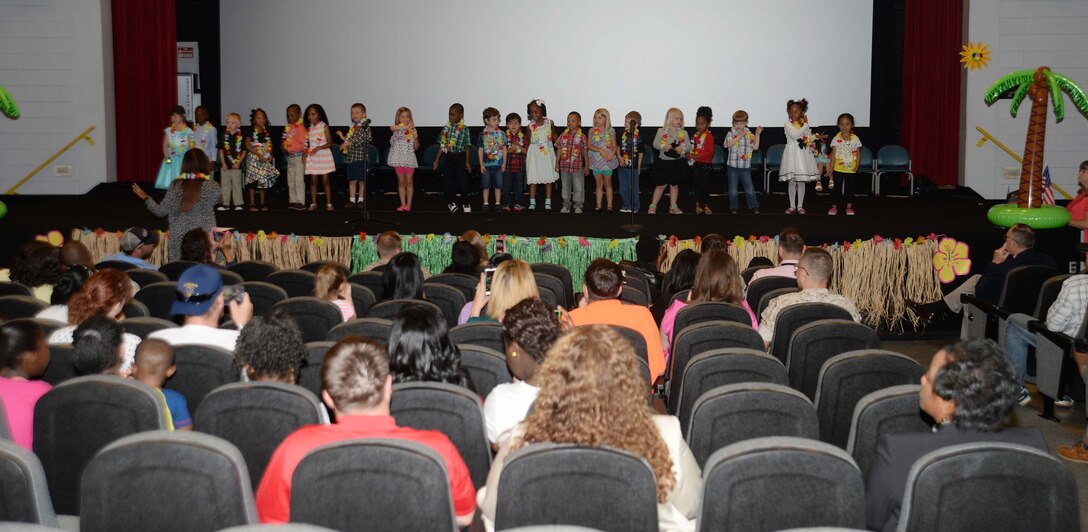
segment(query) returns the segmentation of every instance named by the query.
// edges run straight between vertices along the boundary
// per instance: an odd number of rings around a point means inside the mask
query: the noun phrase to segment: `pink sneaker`
[[[828,211],[827,214],[830,215],[837,215],[838,211],[836,206],[832,206]]]
[[[792,207],[785,210],[785,214],[790,215],[794,214],[797,212],[796,209],[792,208]]]
[[[847,208],[845,212],[846,215],[849,216],[853,216],[855,215],[855,211],[851,208]]]

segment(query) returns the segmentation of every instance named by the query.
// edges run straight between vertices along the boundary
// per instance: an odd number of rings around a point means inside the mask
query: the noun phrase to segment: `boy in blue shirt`
[[[499,111],[491,106],[482,111],[485,128],[480,134],[477,146],[479,159],[482,165],[481,180],[481,185],[483,200],[483,211],[499,211],[501,204],[501,192],[506,164],[506,135],[499,127]],[[495,203],[493,210],[489,204],[489,191],[494,188]]]
[[[131,376],[142,383],[157,389],[163,394],[171,419],[173,430],[192,430],[192,420],[188,411],[186,399],[179,393],[173,390],[162,389],[163,383],[176,372],[174,349],[164,341],[156,339],[145,339],[139,345],[136,351]]]

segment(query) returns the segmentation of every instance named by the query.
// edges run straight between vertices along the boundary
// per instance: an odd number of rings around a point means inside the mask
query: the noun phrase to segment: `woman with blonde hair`
[[[531,444],[546,442],[618,449],[648,460],[656,478],[659,525],[662,531],[694,530],[701,489],[701,471],[682,436],[678,419],[673,416],[656,415],[646,401],[646,387],[639,372],[637,358],[630,344],[608,325],[581,326],[559,339],[550,350],[539,371],[540,390],[531,413],[502,445],[494,461],[485,486],[478,495],[484,516],[493,522],[503,464],[509,453]]]
[[[529,262],[517,259],[502,261],[496,268],[492,278],[489,295],[486,284],[487,271],[481,273],[474,300],[464,306],[458,320],[459,324],[471,321],[502,321],[507,310],[525,299],[541,297]]]
[[[332,302],[340,310],[343,322],[357,317],[351,293],[351,286],[344,272],[344,267],[337,263],[329,263],[320,267],[315,276],[315,296]]]

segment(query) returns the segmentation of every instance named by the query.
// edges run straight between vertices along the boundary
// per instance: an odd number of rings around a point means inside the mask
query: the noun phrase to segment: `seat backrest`
[[[347,278],[349,282],[362,285],[370,289],[375,296],[377,302],[383,301],[383,288],[382,281],[383,273],[372,271],[356,272]]]
[[[126,273],[132,281],[136,283],[142,288],[155,283],[166,282],[170,282],[170,279],[164,274],[156,270],[153,270],[140,268],[127,271]]]
[[[283,288],[287,293],[288,297],[314,296],[316,276],[310,272],[299,270],[281,270],[271,273],[263,281]]]
[[[751,319],[746,310],[739,305],[723,302],[712,302],[708,301],[689,303],[678,311],[675,317],[673,332],[674,337],[690,325],[710,321],[729,321],[751,326]]]
[[[1045,319],[1046,314],[1049,309],[1056,300],[1063,283],[1072,275],[1068,274],[1061,274],[1050,277],[1044,282],[1040,288],[1038,298],[1034,310],[1031,314],[1035,319]]]
[[[302,523],[278,523],[276,524],[260,524],[236,526],[220,530],[219,532],[336,532],[335,530],[320,526]]]
[[[880,148],[877,153],[878,167],[882,169],[887,168],[906,168],[910,162],[909,152],[902,146],[893,144],[889,144]]]
[[[108,269],[113,269],[126,272],[139,267],[137,264],[120,260],[105,260],[95,264],[95,269],[99,270]]]
[[[741,271],[741,275],[743,282],[747,285],[750,283],[752,278],[756,271],[763,269],[771,268],[774,266],[764,264],[760,265],[750,266]]]
[[[487,398],[491,391],[496,385],[513,382],[513,377],[507,365],[506,358],[504,354],[485,347],[471,344],[463,344],[458,346],[461,356],[461,365],[467,372],[480,397]]]
[[[615,325],[610,325],[610,327],[626,339],[631,345],[637,358],[640,362],[640,370],[644,379],[646,380],[647,386],[651,386],[653,382],[654,376],[651,376],[649,371],[648,348],[645,338],[641,333],[631,328]]]
[[[820,374],[823,364],[836,355],[858,350],[880,349],[880,338],[873,329],[849,320],[833,319],[831,320],[818,320],[807,324],[798,329],[791,339],[786,364],[790,380],[790,386],[802,392],[811,400],[815,400]]]
[[[669,394],[668,398],[669,412],[675,414],[675,409],[679,402],[680,391],[684,377],[683,372],[692,358],[699,354],[718,349],[733,348],[745,348],[759,350],[765,347],[762,338],[751,326],[729,321],[707,321],[688,327],[674,337],[667,369]]]
[[[797,288],[796,279],[791,277],[777,276],[766,276],[753,281],[747,286],[746,299],[750,308],[757,309],[764,294],[776,289],[783,288]]]
[[[3,401],[0,399],[0,441],[13,441],[12,431],[6,413],[6,408]]]
[[[126,318],[145,317],[151,317],[149,309],[140,301],[133,299],[132,300],[125,302],[122,308],[122,312]]]
[[[623,269],[625,274],[623,283],[625,287],[633,287],[639,290],[649,298],[652,294],[649,282],[644,271],[635,265],[628,263],[620,263]]]
[[[873,167],[873,159],[874,159],[872,150],[866,146],[862,146],[859,152],[859,162],[857,170],[859,172],[871,172]]]
[[[15,295],[8,295],[6,296],[0,296],[0,313],[5,319],[32,318],[48,306],[45,302],[33,296]]]
[[[818,379],[815,404],[820,424],[820,440],[845,449],[848,442],[855,407],[860,399],[871,393],[888,387],[918,383],[925,370],[914,360],[901,354],[884,350],[871,349],[844,353],[833,357],[823,364]]]
[[[543,287],[538,287],[538,291],[540,298],[545,304],[546,308],[553,309],[560,305],[562,296],[557,294],[550,289]]]
[[[33,294],[32,290],[28,287],[19,283],[11,281],[0,281],[0,296],[17,295],[28,296],[32,296]]]
[[[444,461],[433,449],[417,442],[374,438],[341,441],[320,447],[307,454],[298,465],[293,475],[290,511],[291,521],[323,526],[336,530],[357,530],[363,524],[382,524],[374,529],[449,532],[456,529],[450,483]]]
[[[29,451],[11,441],[0,439],[0,495],[0,522],[14,522],[37,523],[48,526],[56,526],[57,522],[52,505],[44,471],[38,457]]]
[[[864,483],[859,470],[849,455],[842,450],[822,442],[792,437],[766,437],[737,443],[716,452],[707,462],[704,472],[703,497],[698,521],[700,530],[727,530],[768,531],[807,527],[842,527],[860,529],[865,527],[865,498]]]
[[[50,356],[50,362],[41,378],[44,381],[55,387],[62,382],[69,380],[77,376],[74,364],[74,352],[73,347],[69,344],[49,344]]]
[[[376,302],[376,295],[368,288],[359,284],[351,283],[351,294],[356,316],[357,318],[366,316],[370,309]]]
[[[875,460],[877,447],[882,436],[914,432],[924,432],[930,429],[931,420],[921,410],[919,406],[920,384],[908,384],[889,387],[870,393],[859,400],[852,413],[851,429],[846,449],[853,457],[861,470],[864,478],[868,478],[869,471]]]
[[[175,328],[179,326],[172,321],[154,317],[128,317],[120,322],[126,332],[137,336],[142,339],[146,339],[148,335],[156,331],[169,328]]]
[[[572,308],[576,303],[574,296],[574,288],[571,272],[563,265],[552,263],[532,263],[531,268],[534,273],[542,273],[550,275],[560,280],[563,285],[563,291],[555,293],[561,298],[561,304],[568,308]]]
[[[396,420],[398,425],[427,430],[436,430],[446,435],[458,449],[468,468],[474,485],[484,486],[491,462],[491,453],[485,430],[482,406],[478,395],[466,389],[452,384],[431,382],[395,383],[390,406],[391,414]]]
[[[230,286],[239,285],[245,282],[245,279],[239,274],[222,267],[217,267],[217,269],[225,286]]]
[[[287,436],[303,426],[315,424],[328,424],[329,420],[325,409],[318,397],[303,387],[291,384],[267,382],[239,382],[225,385],[214,390],[206,396],[195,413],[194,426],[196,430],[222,438],[237,447],[244,458],[252,485],[255,490],[274,451]]]
[[[87,532],[129,530],[217,530],[231,526],[256,523],[258,519],[252,490],[244,459],[236,448],[228,442],[214,436],[186,431],[171,432],[157,431],[129,436],[109,445],[90,461],[84,473],[81,494],[80,529]]]
[[[437,159],[440,149],[437,144],[431,144],[423,151],[419,165],[423,168],[430,168],[435,160]]]
[[[298,269],[316,274],[322,267],[328,264],[333,264],[340,267],[345,277],[349,276],[351,273],[350,269],[342,263],[334,261],[314,261],[303,265]]]
[[[1058,270],[1044,266],[1021,266],[1011,269],[1005,279],[1001,295],[998,303],[999,307],[1011,313],[1020,313],[1031,314],[1035,309],[1043,283],[1051,277],[1058,275]]]
[[[910,469],[900,513],[900,530],[913,531],[946,530],[1044,530],[1060,532],[1081,530],[1077,484],[1069,468],[1048,453],[1030,447],[1005,443],[988,442],[963,444],[942,448],[920,457]],[[1015,505],[1002,511],[995,511],[995,505],[1011,504]]]
[[[620,294],[620,300],[625,303],[647,307],[649,307],[651,303],[647,294],[646,294],[639,289],[632,286],[624,286]]]
[[[723,146],[719,145],[715,145],[713,151],[711,164],[717,168],[724,166],[726,158],[726,152]]]
[[[549,273],[541,272],[533,272],[535,283],[539,289],[547,289],[557,296],[560,302],[565,306],[566,296],[566,286],[560,278]]]
[[[378,318],[357,318],[340,324],[331,329],[324,340],[335,342],[349,336],[358,336],[371,339],[379,343],[384,346],[388,345],[392,324],[390,320]]]
[[[799,291],[799,288],[795,287],[783,287],[765,293],[760,299],[758,307],[753,309],[758,319],[761,319],[763,314],[771,302],[777,297]]]
[[[684,370],[679,385],[678,403],[675,409],[679,418],[683,434],[687,436],[690,423],[691,412],[697,400],[707,392],[715,388],[732,384],[765,382],[788,387],[788,378],[786,370],[782,363],[761,350],[745,348],[724,348],[701,353],[691,359]]]
[[[299,370],[298,384],[312,393],[317,397],[321,397],[323,386],[321,378],[321,368],[324,358],[328,351],[336,343],[332,341],[320,341],[318,342],[308,342],[306,345],[307,357],[305,362]]]
[[[183,272],[193,266],[197,265],[198,263],[192,261],[182,260],[175,260],[162,265],[159,267],[158,271],[166,276],[171,281],[177,281]]]
[[[162,393],[137,381],[108,376],[85,376],[68,380],[58,385],[41,397],[35,406],[33,450],[42,462],[55,510],[60,514],[73,515],[79,514],[79,486],[84,467],[96,453],[108,444],[130,434],[153,430],[168,429],[166,406]]]
[[[408,305],[430,305],[438,313],[442,316],[442,311],[440,307],[429,301],[411,299],[395,299],[382,301],[374,305],[368,312],[367,317],[383,319],[391,321],[394,320],[396,315],[403,306]]]
[[[263,261],[253,260],[247,260],[235,264],[228,267],[228,269],[238,274],[247,282],[264,281],[267,276],[276,271],[278,271],[278,267],[271,263]]]
[[[450,329],[449,334],[450,340],[456,344],[471,344],[489,348],[497,352],[504,352],[505,348],[503,337],[503,328],[501,324],[493,322],[485,322],[481,321],[462,324]]]
[[[540,443],[526,446],[511,454],[504,465],[498,483],[495,525],[498,530],[522,526],[549,524],[579,525],[603,531],[650,532],[658,530],[656,483],[653,472],[645,459],[616,449]]]
[[[165,383],[164,388],[177,391],[185,397],[190,412],[195,412],[203,398],[213,390],[223,385],[240,381],[240,369],[232,353],[218,347],[199,345],[174,346],[176,370],[175,374]]]
[[[802,303],[791,305],[780,310],[775,321],[770,353],[778,358],[789,367],[788,361],[791,340],[796,332],[803,326],[816,321],[829,319],[852,320],[850,313],[841,307],[827,303],[814,303]]]
[[[176,281],[167,281],[143,285],[141,288],[134,296],[135,299],[141,302],[147,307],[151,317],[172,321],[174,316],[171,310],[173,303],[177,300]]]
[[[5,323],[29,322],[34,324],[41,328],[46,338],[47,338],[57,329],[68,326],[67,323],[44,318],[19,318],[10,320]]]
[[[775,170],[777,170],[781,163],[785,148],[785,144],[777,144],[769,147],[766,152],[765,159],[765,163],[768,168]]]
[[[307,342],[324,340],[332,329],[343,322],[342,314],[337,306],[328,300],[311,296],[291,297],[274,305],[273,309],[284,311],[294,319],[302,333],[303,341]]]
[[[476,287],[479,282],[479,278],[470,275],[459,273],[440,273],[427,278],[424,282],[425,286],[428,284],[441,284],[455,288],[461,292],[466,301],[470,301],[474,298]]]
[[[815,408],[809,400],[797,391],[782,385],[764,382],[747,382],[717,387],[706,392],[692,405],[687,440],[697,462],[702,466],[716,450],[743,440],[768,436],[790,436],[817,439],[819,434],[817,417]]]
[[[425,283],[423,287],[424,296],[428,301],[433,303],[439,307],[447,322],[447,327],[453,327],[457,325],[458,320],[461,310],[465,305],[466,301],[460,290],[451,286],[433,283],[429,284]]]
[[[249,296],[254,308],[254,315],[263,315],[271,311],[274,305],[289,298],[287,292],[281,287],[262,281],[247,281],[241,284]]]

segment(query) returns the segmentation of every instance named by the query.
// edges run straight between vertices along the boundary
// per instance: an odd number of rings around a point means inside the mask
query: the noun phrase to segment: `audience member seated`
[[[741,306],[748,312],[753,329],[758,326],[755,314],[743,298],[742,282],[736,262],[726,251],[718,249],[705,250],[697,266],[693,287],[686,300],[677,300],[666,310],[661,325],[661,332],[664,357],[667,364],[674,335],[675,318],[679,311],[690,303],[705,302],[725,302]]]
[[[58,248],[44,241],[33,240],[22,245],[16,254],[11,258],[10,269],[0,270],[0,281],[11,281],[19,283],[31,289],[34,296],[46,303],[51,302],[51,294],[54,286],[64,272],[60,264]]]
[[[798,263],[796,278],[800,291],[779,296],[770,302],[760,318],[758,330],[768,348],[773,338],[775,325],[780,312],[791,305],[814,302],[827,303],[841,307],[849,312],[855,321],[860,322],[861,316],[855,304],[844,296],[832,293],[828,289],[833,271],[833,262],[829,253],[821,248],[812,247],[807,249]]]
[[[647,307],[623,304],[619,299],[623,286],[623,270],[619,265],[605,258],[598,258],[590,264],[584,276],[584,281],[579,308],[570,311],[569,316],[573,325],[577,326],[598,324],[613,325],[627,327],[639,332],[646,341],[651,382],[666,369],[661,342],[661,335]]]
[[[1007,423],[1011,408],[1015,405],[1018,389],[1015,371],[1004,353],[991,340],[970,340],[949,345],[936,353],[926,374],[922,376],[919,403],[920,409],[938,423],[932,433],[908,433],[883,436],[877,448],[877,455],[869,473],[866,499],[867,525],[870,530],[896,531],[910,467],[923,455],[948,446],[974,442],[1000,442],[1026,445],[1050,452],[1038,428],[1029,427],[1000,429]]]
[[[529,263],[521,260],[511,259],[499,263],[493,274],[489,296],[486,289],[486,273],[481,272],[474,299],[463,307],[458,318],[458,323],[461,324],[472,321],[492,321],[501,322],[506,311],[522,300],[530,298],[540,298],[539,290]]]
[[[52,388],[50,384],[36,379],[44,373],[50,361],[50,354],[43,331],[31,321],[15,321],[0,325],[0,406],[5,412],[13,441],[28,450],[32,450],[34,409],[38,399]]]
[[[383,272],[382,282],[383,292],[381,296],[381,301],[396,299],[412,299],[421,300],[425,299],[423,292],[423,284],[424,278],[418,257],[413,253],[405,252],[392,257]]]
[[[356,317],[354,302],[352,298],[352,288],[345,275],[342,265],[330,263],[320,267],[315,276],[315,296],[330,301],[340,310],[344,322]]]
[[[382,233],[377,237],[375,244],[379,259],[364,266],[362,271],[384,271],[387,265],[391,259],[402,252],[402,237],[398,232],[390,230]],[[429,271],[421,265],[424,278],[430,277]]]
[[[702,237],[700,245],[700,253],[704,254],[713,249],[717,249],[723,251],[728,251],[728,240],[722,235],[715,233],[711,233]]]
[[[660,266],[665,257],[665,247],[660,244],[656,237],[648,232],[640,233],[635,246],[636,261],[621,261],[621,265],[637,267],[645,277],[652,293],[646,296],[654,301],[660,292],[663,275],[660,271]]]
[[[1045,323],[1049,330],[1063,333],[1071,337],[1076,336],[1088,308],[1088,275],[1071,276],[1063,282],[1062,287],[1056,299],[1047,312]],[[1035,320],[1032,316],[1016,313],[1007,317],[1004,347],[1016,371],[1020,388],[1018,400],[1021,405],[1030,403],[1030,395],[1024,384],[1024,379],[1027,369],[1029,346],[1035,347],[1037,342],[1035,333],[1028,330],[1027,322]],[[1074,400],[1066,393],[1062,398],[1055,401],[1055,405],[1066,407],[1072,406]]]
[[[78,375],[112,375],[127,378],[131,373],[131,368],[122,368],[123,352],[123,328],[117,321],[105,315],[99,314],[86,319],[75,329],[73,341],[73,366]]]
[[[766,268],[755,271],[752,276],[751,281],[770,276],[795,277],[799,261],[805,249],[804,238],[796,228],[785,228],[780,232],[778,240],[778,248],[779,265],[772,268]]]
[[[63,273],[74,267],[81,267],[89,269],[93,271],[96,267],[92,255],[86,245],[81,242],[73,240],[68,240],[61,245],[59,249],[59,254],[60,268]]]
[[[475,276],[479,274],[482,268],[478,249],[470,243],[462,241],[453,242],[451,249],[451,264],[441,273],[457,273]]]
[[[201,228],[195,228],[184,234],[182,241],[179,260],[214,265],[222,264],[230,266],[236,263],[233,248],[233,240],[229,234],[223,233],[217,235],[206,231]]]
[[[468,375],[461,365],[461,356],[458,347],[450,340],[445,318],[433,307],[421,305],[405,305],[396,315],[392,323],[388,349],[394,382],[443,382],[453,384],[476,391]]]
[[[468,230],[458,237],[458,241],[467,242],[474,246],[477,250],[480,257],[480,267],[487,267],[489,263],[490,257],[482,235],[478,231],[472,230]]]
[[[50,299],[50,306],[38,313],[35,317],[57,321],[63,323],[68,323],[68,302],[75,293],[79,292],[92,274],[92,270],[78,266],[70,269],[62,275],[54,286]]]
[[[126,229],[120,240],[120,246],[121,252],[104,258],[103,261],[119,261],[133,264],[140,268],[154,270],[159,268],[145,260],[152,255],[160,240],[158,231],[152,231],[142,227],[133,226]]]
[[[962,310],[961,295],[974,295],[979,299],[991,304],[996,304],[1002,292],[1005,280],[1011,270],[1019,266],[1039,265],[1054,268],[1055,264],[1053,257],[1035,250],[1035,234],[1032,228],[1024,224],[1018,223],[1009,228],[1005,234],[1004,244],[994,251],[992,260],[983,273],[973,275],[941,299],[923,305],[909,299],[905,300],[906,305],[917,313],[924,323],[931,324],[952,314],[959,314]]]
[[[1087,427],[1080,441],[1072,445],[1059,447],[1057,453],[1062,458],[1071,461],[1081,463],[1088,463],[1088,431]],[[1084,339],[1077,339],[1074,344],[1073,358],[1083,381],[1088,377],[1088,372],[1086,372],[1086,365],[1088,365],[1088,342]]]
[[[160,217],[167,217],[169,230],[171,237],[168,241],[168,261],[175,261],[181,258],[181,240],[177,236],[184,235],[196,227],[210,232],[216,225],[214,206],[222,201],[221,187],[214,179],[200,178],[212,172],[212,165],[204,151],[199,148],[192,148],[183,155],[181,176],[171,183],[161,203],[157,203],[134,182],[131,189],[146,205],[153,215]]]
[[[553,310],[549,309],[540,298],[523,299],[507,311],[502,319],[507,364],[516,381],[497,385],[488,395],[484,404],[484,413],[487,436],[494,447],[508,438],[512,429],[523,420],[537,396],[539,388],[539,367],[544,361],[547,353],[560,335],[560,326]]]
[[[262,523],[285,523],[290,521],[290,505],[292,477],[297,466],[310,451],[321,446],[339,441],[367,438],[382,438],[413,441],[430,447],[442,457],[448,474],[457,524],[462,527],[470,524],[476,508],[474,489],[467,467],[456,448],[445,435],[437,431],[398,427],[390,413],[390,399],[393,394],[389,355],[377,342],[357,337],[348,337],[334,345],[327,354],[321,368],[323,389],[322,400],[335,414],[336,424],[305,426],[287,437],[274,452],[256,492],[256,506]]]
[[[1070,214],[1070,220],[1068,226],[1081,230],[1080,242],[1088,242],[1088,161],[1083,161],[1079,166],[1077,181],[1078,187],[1077,195],[1065,206]]]
[[[671,304],[674,296],[681,291],[692,289],[695,273],[701,255],[693,250],[687,249],[679,252],[674,258],[669,270],[664,276],[662,283],[662,288],[658,297],[650,308],[655,323],[660,324],[665,312]]]
[[[292,384],[296,383],[298,372],[306,357],[306,351],[301,331],[293,318],[281,309],[262,316],[255,316],[239,334],[234,351],[236,361],[250,381],[282,382]]]
[[[513,451],[530,444],[547,442],[619,449],[643,458],[648,462],[656,477],[659,526],[662,531],[694,530],[702,486],[700,468],[682,436],[679,421],[675,416],[656,415],[646,402],[646,392],[635,356],[629,344],[615,331],[602,325],[576,329],[557,340],[539,371],[540,390],[533,410],[502,445],[493,463],[485,486],[477,495],[484,516],[493,523],[497,499],[497,488],[505,459]]]
[[[253,306],[248,294],[244,293],[242,303],[238,302],[232,297],[229,303],[225,301],[221,276],[216,268],[208,265],[195,265],[183,272],[177,283],[177,299],[171,307],[171,313],[183,316],[183,326],[176,328],[169,328],[156,331],[150,334],[149,338],[158,338],[173,346],[190,345],[207,345],[221,348],[233,352],[240,330],[249,322],[253,314]],[[236,329],[222,329],[218,328],[225,307],[229,308],[230,317]]]
[[[193,423],[190,415],[185,397],[179,392],[163,388],[164,382],[175,374],[176,370],[174,348],[162,340],[154,339],[149,339],[141,343],[136,353],[135,363],[132,368],[132,378],[160,391],[163,395],[171,421],[172,430],[192,430]]]
[[[49,336],[48,344],[67,344],[72,343],[77,326],[93,316],[103,315],[115,320],[124,320],[123,307],[131,298],[131,281],[125,272],[112,269],[104,269],[91,275],[81,289],[69,299],[68,310],[68,326],[57,329]],[[128,371],[132,365],[137,347],[141,341],[140,337],[125,332],[122,336],[123,357],[122,369]]]

